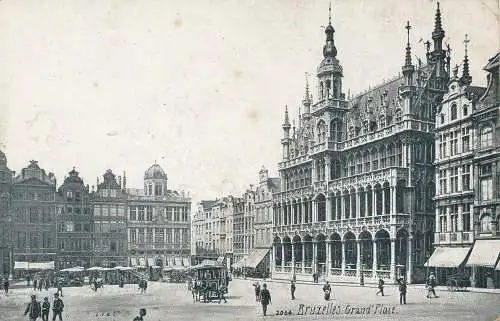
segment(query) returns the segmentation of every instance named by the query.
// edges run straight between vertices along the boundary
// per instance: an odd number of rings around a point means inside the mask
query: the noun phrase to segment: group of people
[[[265,282],[262,286],[262,289],[258,282],[254,282],[256,283],[253,283],[255,294],[256,301],[261,303],[260,304],[262,305],[263,315],[266,316],[267,312],[267,308],[271,303],[271,296],[269,290],[267,289],[267,285]],[[292,284],[293,286],[293,282],[292,280]]]
[[[48,297],[45,297],[43,303],[37,301],[36,295],[31,295],[31,301],[28,303],[23,315],[28,315],[29,321],[36,321],[40,316],[42,319],[42,321],[49,321],[49,314],[51,309],[51,305],[49,301]],[[62,313],[64,308],[64,304],[58,293],[54,293],[54,299],[52,305],[52,310],[53,314],[52,321],[55,321],[58,316],[59,321],[62,321]]]
[[[6,295],[8,295],[10,283],[8,278],[6,277],[4,277],[1,283],[1,284],[3,287],[3,289]]]

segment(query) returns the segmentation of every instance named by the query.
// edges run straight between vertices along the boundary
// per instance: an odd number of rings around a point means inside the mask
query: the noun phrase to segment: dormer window
[[[456,120],[457,118],[457,108],[456,104],[453,104],[451,107],[450,111],[451,117],[451,121]]]

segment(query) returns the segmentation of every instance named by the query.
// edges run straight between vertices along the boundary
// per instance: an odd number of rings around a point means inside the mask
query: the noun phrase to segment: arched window
[[[457,118],[457,108],[456,104],[453,104],[451,107],[450,111],[451,117],[451,121],[456,120]]]
[[[401,109],[397,109],[399,110],[396,110],[395,117],[395,122],[400,122],[402,119]]]
[[[463,116],[467,116],[468,114],[468,107],[469,106],[465,105],[463,107]]]
[[[319,121],[317,127],[317,132],[318,142],[322,142],[325,141],[326,137],[326,128],[325,124],[323,120]]]
[[[339,119],[335,119],[330,122],[330,139],[336,142],[340,142],[342,139],[342,133],[341,129],[342,123]]]
[[[323,82],[320,82],[320,86],[319,95],[320,99],[321,99],[325,98],[323,97],[324,89]]]
[[[488,214],[484,215],[483,215],[481,219],[481,232],[491,232],[491,216]]]
[[[492,145],[492,140],[493,136],[492,129],[490,126],[485,126],[487,127],[483,127],[480,132],[480,147],[485,148],[483,147],[488,147]]]

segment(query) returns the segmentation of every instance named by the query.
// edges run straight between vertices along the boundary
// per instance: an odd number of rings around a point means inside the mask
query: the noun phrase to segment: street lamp
[[[360,242],[360,286],[364,286],[364,281],[363,264],[363,239],[361,239]]]

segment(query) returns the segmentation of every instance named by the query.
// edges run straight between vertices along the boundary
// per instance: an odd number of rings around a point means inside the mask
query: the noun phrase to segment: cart
[[[222,286],[224,289],[224,293],[228,293],[228,284],[229,280],[227,270],[225,266],[215,261],[211,261],[207,260],[202,262],[202,263],[192,267],[191,270],[194,271],[196,281],[199,286],[198,290],[200,301],[209,302],[213,299],[219,299],[219,290]]]

